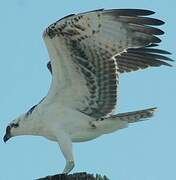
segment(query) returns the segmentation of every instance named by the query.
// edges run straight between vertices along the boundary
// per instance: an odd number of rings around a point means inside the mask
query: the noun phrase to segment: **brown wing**
[[[126,52],[120,54],[115,57],[118,65],[119,71],[120,73],[136,71],[142,69],[144,69],[150,67],[157,67],[162,65],[171,66],[173,66],[167,62],[169,61],[173,61],[173,60],[165,55],[167,55],[171,54],[167,51],[150,47],[145,47],[143,48],[131,48],[126,50]]]
[[[152,48],[146,46],[159,43],[162,41],[156,36],[163,34],[163,31],[153,26],[162,25],[164,22],[160,20],[148,17],[146,16],[153,14],[154,12],[148,10],[132,9],[118,9],[104,10],[100,10],[98,10],[67,17],[49,26],[45,31],[43,36],[51,58],[51,62],[53,78],[51,94],[56,98],[56,93],[59,100],[63,102],[65,106],[70,106],[92,117],[98,118],[110,115],[113,111],[117,103],[118,91],[118,74],[122,72],[127,72],[150,66],[168,65],[165,61],[170,60],[161,54],[167,54],[166,51]]]

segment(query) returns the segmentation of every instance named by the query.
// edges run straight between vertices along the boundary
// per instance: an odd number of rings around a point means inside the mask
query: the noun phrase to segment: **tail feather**
[[[127,121],[128,123],[132,123],[145,120],[147,118],[149,118],[153,116],[155,111],[156,111],[157,108],[155,107],[153,108],[151,108],[137,111],[122,113],[116,114],[118,115],[111,116],[112,119],[118,119],[123,121]]]

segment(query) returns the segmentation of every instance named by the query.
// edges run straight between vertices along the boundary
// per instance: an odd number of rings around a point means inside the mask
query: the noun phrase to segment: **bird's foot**
[[[71,161],[66,162],[66,165],[63,171],[63,174],[67,174],[73,169],[75,165],[73,160],[69,160]]]

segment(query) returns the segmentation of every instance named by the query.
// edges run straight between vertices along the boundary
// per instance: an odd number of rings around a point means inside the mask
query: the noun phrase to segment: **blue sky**
[[[47,92],[51,81],[51,77],[47,70],[46,65],[49,59],[42,37],[42,32],[47,26],[60,18],[69,14],[91,10],[99,8],[143,8],[153,10],[157,12],[155,16],[167,22],[162,28],[166,33],[162,38],[163,41],[160,47],[173,53],[172,58],[176,60],[175,51],[175,13],[176,0],[165,1],[131,0],[83,0],[72,1],[66,0],[62,1],[54,0],[51,1],[47,0],[23,0],[1,1],[0,12],[0,20],[1,24],[0,33],[0,37],[1,41],[0,46],[1,51],[0,56],[1,62],[0,79],[1,85],[0,92],[0,137],[3,137],[6,125],[13,119],[22,113],[26,111],[33,105],[37,103]],[[129,111],[156,106],[159,108],[156,116],[149,121],[139,123],[131,125],[128,129],[124,129],[112,134],[103,136],[95,140],[84,143],[74,144],[74,153],[76,160],[76,166],[72,172],[86,171],[92,173],[97,173],[108,176],[112,180],[156,180],[175,179],[176,155],[176,145],[175,141],[176,133],[175,107],[176,97],[175,68],[161,67],[133,73],[122,75],[120,80],[121,84],[120,89],[121,90],[119,112]],[[0,180],[29,180],[40,177],[61,172],[65,164],[65,162],[57,144],[49,141],[41,137],[24,136],[14,138],[6,144],[0,141]]]

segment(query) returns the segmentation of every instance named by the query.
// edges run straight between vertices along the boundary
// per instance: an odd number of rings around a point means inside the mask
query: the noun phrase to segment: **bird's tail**
[[[155,107],[153,108],[151,108],[137,111],[122,113],[120,113],[116,115],[111,116],[111,119],[117,119],[123,121],[125,121],[129,123],[132,123],[145,120],[148,118],[152,117],[157,108]]]

